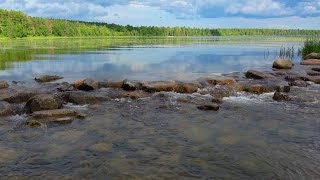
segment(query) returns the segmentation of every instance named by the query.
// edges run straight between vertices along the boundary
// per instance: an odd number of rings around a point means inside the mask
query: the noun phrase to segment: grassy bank
[[[304,46],[302,49],[302,52],[304,57],[309,54],[313,52],[315,52],[320,53],[320,37],[316,37],[318,38],[310,38],[305,41]]]

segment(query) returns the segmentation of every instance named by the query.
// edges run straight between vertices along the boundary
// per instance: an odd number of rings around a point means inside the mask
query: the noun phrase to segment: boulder
[[[236,80],[232,78],[224,77],[220,76],[222,77],[207,78],[204,80],[208,83],[214,85],[230,85],[235,84]]]
[[[248,91],[252,93],[258,94],[262,94],[266,92],[267,92],[267,88],[266,87],[262,85],[257,84],[255,85],[250,86]]]
[[[276,92],[283,92],[287,93],[290,92],[291,89],[290,86],[277,86],[276,88]]]
[[[290,101],[291,99],[289,96],[289,95],[279,92],[275,92],[273,98],[273,100],[278,101]]]
[[[146,91],[147,92],[153,93],[154,92],[169,91],[173,91],[177,88],[178,84],[177,85],[176,81],[158,81],[154,82],[148,82],[142,83],[142,90]]]
[[[220,108],[220,106],[215,104],[210,104],[208,105],[203,105],[196,107],[200,110],[205,111],[218,111]]]
[[[248,70],[245,74],[246,77],[252,79],[261,79],[274,78],[274,76],[268,73],[258,71],[254,70]]]
[[[72,91],[76,90],[75,87],[67,82],[64,82],[62,83],[57,86],[57,90],[61,91],[62,92],[68,91]]]
[[[310,80],[308,81],[310,81],[316,84],[320,84],[320,77],[312,77],[308,79]]]
[[[307,82],[304,81],[299,79],[300,80],[296,80],[288,83],[290,86],[305,87],[307,87],[308,83],[307,85]]]
[[[31,98],[36,95],[36,92],[32,91],[18,91],[14,93],[3,99],[3,101],[5,101],[9,103],[21,103],[26,102]]]
[[[301,63],[299,64],[304,65],[320,65],[320,59],[309,59],[301,61]]]
[[[132,82],[125,80],[122,85],[123,86],[121,86],[123,90],[128,91],[133,91],[137,90],[139,86],[138,83]]]
[[[86,79],[84,80],[79,80],[75,81],[74,86],[76,89],[84,91],[90,91],[95,90],[99,88],[99,83],[92,79]]]
[[[120,97],[130,98],[135,100],[137,99],[144,98],[149,96],[149,94],[144,91],[124,91],[120,92]]]
[[[55,96],[53,95],[45,94],[41,94],[43,95],[39,95],[35,96],[29,100],[28,101],[26,104],[25,108],[27,113],[32,113],[38,111],[48,110],[59,109],[63,107],[62,102],[62,101]]]
[[[0,81],[0,89],[5,89],[9,87],[9,84],[5,81]]]
[[[177,84],[177,86],[174,91],[178,93],[187,93],[191,94],[192,93],[197,92],[198,88],[198,86],[192,83],[181,83]]]
[[[314,71],[320,72],[320,68],[319,67],[315,67],[311,69]]]
[[[311,53],[307,55],[306,54],[305,59],[320,59],[320,53]]]
[[[33,118],[37,119],[44,118],[52,118],[73,117],[77,116],[77,112],[73,111],[75,110],[67,109],[56,109],[54,110],[49,110],[41,111],[37,111],[32,114]]]
[[[305,72],[310,76],[320,76],[320,72],[312,70],[309,70]]]
[[[291,60],[287,60],[279,59],[275,61],[274,60],[273,67],[273,68],[278,69],[292,69],[293,65],[292,61]]]
[[[63,79],[63,77],[51,75],[45,75],[41,76],[35,77],[35,81],[43,83],[44,82],[50,82],[58,80]]]
[[[99,87],[102,88],[122,88],[124,81],[112,82],[113,81],[109,81],[105,82],[99,82]]]
[[[0,117],[13,115],[13,110],[10,104],[6,102],[0,101]]]
[[[66,97],[67,101],[72,103],[81,105],[88,104],[95,104],[106,101],[110,100],[110,98],[104,95],[96,94],[87,93],[83,92],[73,92],[66,95]]]

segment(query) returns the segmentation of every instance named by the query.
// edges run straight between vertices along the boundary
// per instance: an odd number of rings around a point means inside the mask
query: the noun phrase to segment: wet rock
[[[122,88],[124,81],[112,82],[113,81],[109,81],[105,82],[99,82],[99,87],[102,88]]]
[[[41,76],[35,77],[35,81],[43,83],[44,82],[49,82],[56,81],[62,79],[63,79],[63,77],[51,75],[45,75]]]
[[[290,92],[291,89],[290,86],[277,86],[276,88],[276,92],[283,92],[287,93]]]
[[[301,61],[301,63],[299,64],[304,65],[320,65],[320,60],[318,59],[309,59]]]
[[[307,55],[306,54],[305,59],[320,59],[320,53],[311,53]]]
[[[273,100],[278,101],[290,101],[291,99],[289,96],[289,95],[279,92],[275,92],[273,98]]]
[[[237,84],[232,84],[234,85],[229,85],[226,87],[230,90],[239,92],[244,91],[248,91],[248,88],[246,86]]]
[[[43,95],[39,95],[35,96],[29,100],[26,104],[25,108],[27,113],[32,113],[38,111],[48,110],[59,109],[63,107],[62,102],[62,101],[55,96],[53,95],[45,94],[41,94]]]
[[[98,82],[94,81],[96,80],[90,79],[87,79],[83,80],[79,80],[75,81],[74,86],[76,89],[84,91],[90,91],[95,90],[99,88],[99,86]]]
[[[199,87],[194,84],[190,83],[179,83],[175,89],[174,91],[178,93],[187,93],[191,94],[192,93],[197,92],[198,88]]]
[[[72,103],[81,105],[90,104],[95,104],[103,102],[110,100],[109,96],[97,94],[92,93],[80,92],[73,92],[68,94],[67,94],[65,98],[67,101]]]
[[[190,103],[191,101],[191,99],[187,97],[178,97],[176,100],[177,102],[182,103]]]
[[[9,87],[9,84],[5,81],[0,81],[0,89],[5,89]]]
[[[51,118],[68,117],[72,117],[77,116],[77,114],[74,110],[68,109],[54,109],[56,110],[52,110],[38,111],[33,113],[32,116],[37,119],[40,118]]]
[[[120,96],[126,98],[130,98],[135,100],[138,99],[144,98],[149,96],[151,95],[147,93],[144,91],[122,91],[121,93],[120,91]]]
[[[308,83],[306,81],[300,80],[297,80],[287,83],[291,86],[303,87],[307,87]]]
[[[314,71],[320,72],[320,67],[316,67],[312,68],[313,72]]]
[[[85,119],[89,116],[86,114],[82,113],[78,113],[76,117],[76,118],[81,119]]]
[[[32,91],[18,91],[14,93],[3,99],[3,101],[5,101],[9,103],[21,103],[26,102],[31,98],[36,95],[36,92]]]
[[[266,87],[262,85],[257,84],[255,85],[250,86],[249,91],[249,92],[257,94],[261,94],[267,92],[267,88]]]
[[[57,90],[64,92],[67,91],[73,91],[77,89],[72,85],[67,82],[62,82],[64,83],[59,84],[57,88]]]
[[[217,77],[213,78],[207,78],[205,79],[207,83],[214,85],[230,85],[235,84],[236,80],[232,78],[224,77]]]
[[[312,77],[308,79],[310,80],[308,81],[310,81],[316,84],[320,84],[320,77]]]
[[[28,120],[30,121],[26,121],[25,124],[27,126],[31,128],[36,128],[41,126],[41,123],[39,121],[35,120]]]
[[[213,103],[220,104],[224,101],[222,99],[218,98],[214,98],[211,100]]]
[[[309,70],[305,72],[310,76],[320,76],[320,72],[312,70]]]
[[[60,118],[53,120],[50,121],[50,123],[61,124],[68,124],[73,122],[74,118],[75,117],[63,117],[65,118]]]
[[[13,111],[12,108],[10,104],[6,102],[0,101],[0,117],[13,115]]]
[[[125,80],[122,85],[123,90],[128,91],[134,91],[138,89],[138,87],[137,83],[126,81],[128,80]]]
[[[292,61],[291,60],[287,60],[279,59],[275,61],[274,60],[273,67],[273,68],[278,69],[292,69],[293,65]]]
[[[215,104],[212,104],[208,105],[204,105],[196,107],[200,110],[205,111],[218,111],[220,108],[220,106]]]
[[[248,70],[245,74],[246,77],[252,79],[261,79],[274,78],[274,76],[268,73],[258,71],[254,70]]]
[[[174,81],[157,81],[155,82],[148,82],[142,83],[142,90],[152,93],[155,92],[167,91],[166,92],[170,91],[174,91],[177,87],[178,86],[176,82]]]

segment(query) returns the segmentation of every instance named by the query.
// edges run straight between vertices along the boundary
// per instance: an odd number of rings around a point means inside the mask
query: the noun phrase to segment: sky
[[[269,28],[292,29],[320,29],[320,0],[0,0],[0,8],[12,10],[19,10],[33,16],[88,21],[114,23],[123,25],[144,26],[179,26],[205,28]]]

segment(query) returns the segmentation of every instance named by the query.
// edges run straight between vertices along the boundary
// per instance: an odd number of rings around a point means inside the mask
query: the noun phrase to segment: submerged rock
[[[212,104],[208,105],[204,105],[196,107],[200,110],[205,111],[218,111],[220,108],[220,106],[215,104]]]
[[[36,128],[41,126],[41,123],[39,121],[35,120],[28,120],[30,121],[26,121],[25,124],[27,126],[31,128]]]
[[[273,98],[273,100],[278,101],[290,101],[291,99],[289,96],[289,95],[279,92],[275,92]]]
[[[301,61],[301,63],[299,64],[304,65],[320,65],[320,59],[309,59]]]
[[[77,112],[73,111],[75,110],[67,109],[54,109],[56,110],[52,110],[38,111],[33,113],[32,116],[37,119],[38,118],[53,118],[66,117],[70,117],[77,116]]]
[[[94,81],[96,80],[90,79],[87,79],[83,80],[79,80],[75,81],[74,86],[76,89],[84,91],[90,91],[95,90],[99,88],[99,86],[98,82]]]
[[[232,78],[226,77],[220,76],[222,77],[205,78],[205,81],[210,84],[215,85],[230,85],[235,84],[236,80]]]
[[[293,65],[292,61],[291,60],[287,60],[279,59],[275,61],[274,60],[273,67],[273,68],[278,69],[292,69]]]
[[[320,84],[320,77],[312,77],[308,79],[310,80],[308,81],[310,81],[316,84]]]
[[[245,75],[247,78],[256,79],[261,79],[274,78],[274,76],[268,73],[258,71],[254,70],[248,70],[245,74]]]
[[[50,123],[61,124],[68,124],[73,122],[74,118],[75,117],[63,117],[65,118],[60,118],[53,120],[50,121]]]
[[[9,84],[5,81],[0,81],[0,89],[5,89],[9,87]]]
[[[64,92],[67,91],[72,91],[76,90],[75,87],[67,82],[62,82],[64,83],[59,84],[57,88],[57,90]]]
[[[110,98],[108,96],[97,94],[88,93],[84,92],[74,92],[67,94],[65,98],[66,100],[67,101],[72,103],[81,105],[88,104],[95,104],[106,101],[110,100]]]
[[[307,87],[308,83],[306,81],[300,80],[297,80],[287,83],[291,86],[303,87]]]
[[[41,76],[35,77],[35,81],[43,83],[41,82],[49,82],[56,81],[62,79],[63,79],[63,77],[52,75],[45,75]]]
[[[320,72],[320,67],[316,67],[312,68],[313,72],[314,71]]]
[[[0,117],[13,115],[13,110],[10,104],[6,102],[0,101]]]
[[[312,70],[309,70],[305,72],[310,76],[320,76],[320,72]]]
[[[147,97],[151,95],[146,92],[142,91],[122,91],[121,93],[120,91],[120,96],[122,97],[134,99],[134,100]]]
[[[306,54],[305,59],[320,59],[320,53],[311,53],[307,55]]]
[[[257,84],[250,86],[249,90],[248,91],[252,93],[259,94],[261,94],[267,92],[267,88],[265,86]]]
[[[48,110],[59,109],[63,107],[62,102],[62,101],[55,96],[53,95],[45,94],[41,94],[43,95],[39,95],[35,96],[28,101],[25,106],[27,113],[32,113],[38,111]]]

